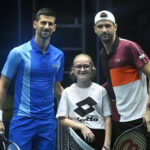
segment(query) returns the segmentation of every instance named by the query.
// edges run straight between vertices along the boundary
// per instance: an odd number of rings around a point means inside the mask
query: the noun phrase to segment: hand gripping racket
[[[139,125],[126,131],[119,136],[115,142],[113,146],[113,149],[111,150],[146,150],[147,145],[146,142],[147,144],[146,135],[146,131],[142,130],[146,127],[144,127],[145,125],[145,123],[143,123]]]
[[[0,139],[2,150],[21,150],[17,144],[13,142],[8,140],[4,135],[5,134],[0,134]]]
[[[69,150],[94,150],[94,148],[93,148],[81,139],[70,126],[69,129],[69,135],[70,133],[69,140]]]

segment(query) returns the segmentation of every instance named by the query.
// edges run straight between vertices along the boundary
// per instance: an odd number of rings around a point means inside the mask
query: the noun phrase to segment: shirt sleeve
[[[56,118],[63,117],[68,117],[69,110],[68,103],[68,99],[66,89],[62,92],[62,94],[58,107],[56,115]]]
[[[12,50],[11,50],[8,56],[3,68],[1,73],[5,76],[11,79],[13,78],[16,73],[18,67],[19,61],[20,63],[21,58],[18,52],[14,49]]]
[[[129,46],[130,53],[129,51],[131,58],[130,60],[132,61],[129,63],[133,64],[133,66],[137,68],[138,69],[139,69],[143,66],[145,66],[143,65],[150,61],[149,57],[147,55],[144,51],[138,44],[134,42],[130,42],[128,46]]]

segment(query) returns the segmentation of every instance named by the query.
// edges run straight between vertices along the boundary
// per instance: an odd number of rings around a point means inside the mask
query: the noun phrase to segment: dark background
[[[93,29],[94,23],[94,17],[97,12],[103,9],[106,9],[110,11],[115,15],[118,28],[117,32],[120,37],[129,39],[139,43],[147,54],[150,56],[150,37],[149,39],[150,31],[150,0],[14,0],[12,1],[6,0],[1,2],[0,9],[0,71],[3,66],[7,56],[9,52],[12,48],[21,44],[31,39],[33,35],[32,20],[34,14],[39,8],[46,7],[50,7],[56,12],[57,16],[57,29],[52,38],[51,43],[62,50],[65,54],[66,59],[65,64],[65,69],[63,85],[67,87],[70,83],[66,74],[69,69],[73,59],[76,54],[83,52],[87,53],[92,56],[95,64],[97,67],[97,53],[101,46],[97,46],[97,39]],[[69,25],[72,24],[72,26],[68,27],[64,27],[61,25]],[[78,27],[82,23],[82,28]]]
[[[99,60],[98,53],[101,47],[101,44],[97,38],[95,34],[93,29],[94,23],[94,17],[97,12],[104,9],[111,11],[115,15],[118,26],[118,31],[117,29],[118,36],[132,40],[140,44],[144,51],[150,56],[150,0],[6,0],[2,0],[0,6],[0,70],[1,70],[6,60],[8,54],[11,49],[31,39],[33,35],[32,20],[35,12],[39,9],[43,7],[50,7],[56,12],[57,16],[57,29],[53,36],[52,35],[51,43],[62,50],[65,54],[65,66],[64,79],[62,83],[64,87],[69,86],[71,83],[68,73],[73,59],[76,54],[83,52],[91,55],[98,70],[99,70],[98,62]],[[8,137],[8,131],[9,121],[12,115],[13,83],[12,81],[8,94],[6,102],[4,106],[4,118],[6,130],[6,134]],[[97,72],[97,77],[96,81],[99,81],[99,75]]]

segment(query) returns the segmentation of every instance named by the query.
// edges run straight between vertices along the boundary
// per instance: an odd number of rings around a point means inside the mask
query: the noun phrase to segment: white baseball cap
[[[108,20],[114,23],[115,23],[115,19],[114,15],[110,12],[105,10],[101,10],[103,11],[98,12],[95,17],[94,21],[95,25],[98,21],[104,20]]]

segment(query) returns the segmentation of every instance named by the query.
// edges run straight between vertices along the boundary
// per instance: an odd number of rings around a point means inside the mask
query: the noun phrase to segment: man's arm
[[[61,94],[64,89],[61,84],[60,82],[56,82],[54,83],[55,97],[59,99],[60,99],[61,95]]]
[[[0,83],[0,131],[3,131],[5,129],[4,126],[3,121],[2,123],[3,119],[2,121],[3,114],[3,110],[2,110],[3,108],[3,104],[7,94],[7,91],[11,81],[12,80],[8,78],[2,75],[1,74]]]
[[[149,62],[145,64],[141,69],[142,72],[147,76],[148,80],[148,102],[146,102],[150,104],[150,62]],[[144,116],[144,120],[146,121],[148,132],[150,132],[150,108],[146,107],[145,115]]]
[[[0,83],[0,111],[2,109],[4,100],[5,100],[7,93],[7,91],[11,81],[12,80],[8,78],[2,75],[1,74]]]

